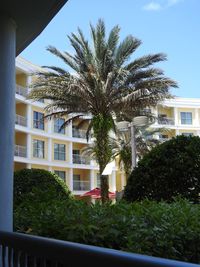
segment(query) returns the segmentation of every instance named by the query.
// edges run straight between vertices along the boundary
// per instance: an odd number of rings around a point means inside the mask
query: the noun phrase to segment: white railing
[[[28,94],[28,89],[20,85],[17,85],[16,83],[16,94],[26,97]]]
[[[90,181],[88,180],[75,180],[74,178],[73,183],[73,190],[76,191],[87,191],[91,189],[90,186]]]
[[[78,164],[84,164],[89,165],[90,163],[90,158],[89,157],[81,156],[83,155],[73,154],[73,163]]]
[[[27,157],[27,148],[24,146],[19,145],[15,145],[15,156],[22,157]]]
[[[27,118],[20,115],[16,114],[15,120],[15,124],[23,126],[27,126]]]
[[[174,125],[175,123],[174,118],[164,117],[158,117],[158,124],[165,125]]]
[[[72,131],[72,136],[76,138],[81,138],[85,139],[86,137],[86,130],[76,129],[73,128]]]

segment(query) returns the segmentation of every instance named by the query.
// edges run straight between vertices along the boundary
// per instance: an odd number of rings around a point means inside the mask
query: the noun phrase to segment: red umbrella
[[[82,197],[86,196],[90,196],[95,199],[97,199],[101,198],[101,189],[97,187],[89,191],[82,195]],[[109,198],[115,198],[115,193],[109,191]]]

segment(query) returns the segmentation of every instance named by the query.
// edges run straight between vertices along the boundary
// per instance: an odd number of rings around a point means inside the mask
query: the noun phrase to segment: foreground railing
[[[73,179],[73,190],[76,191],[87,191],[91,189],[90,186],[90,180],[81,180],[83,181],[79,180]]]
[[[14,155],[20,157],[26,157],[27,155],[27,148],[24,146],[19,145],[15,145],[15,148]]]
[[[104,248],[57,240],[21,234],[15,233],[9,233],[0,231],[0,267],[45,267],[49,266],[54,267],[81,267],[79,266],[88,267],[100,267],[104,266],[113,267],[196,267],[200,265],[169,260],[136,254],[123,252]]]
[[[26,97],[28,94],[28,89],[20,85],[17,85],[16,83],[16,94]]]

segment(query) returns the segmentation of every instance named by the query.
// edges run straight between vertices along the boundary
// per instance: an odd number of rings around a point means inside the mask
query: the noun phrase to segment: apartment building
[[[191,135],[200,136],[200,99],[184,98],[180,98],[176,97],[175,99],[167,100],[158,105],[156,109],[153,111],[158,118],[157,122],[152,126],[155,128],[166,128],[170,130],[170,131],[160,135],[159,138],[164,141],[169,139],[177,135],[184,135],[189,136]]]
[[[82,127],[82,129],[78,129],[74,123],[69,124],[66,128],[61,131],[59,129],[65,118],[61,118],[52,120],[44,119],[44,108],[47,103],[40,101],[36,101],[34,102],[26,99],[29,89],[28,89],[32,79],[32,73],[40,69],[36,66],[20,57],[16,58],[16,92],[15,96],[16,100],[15,140],[14,170],[18,170],[24,168],[38,168],[48,170],[54,172],[64,180],[71,191],[76,195],[81,195],[88,191],[100,185],[97,163],[88,157],[81,155],[82,149],[87,146],[92,140],[86,141],[86,131],[87,125]],[[119,168],[113,163],[111,173],[109,176],[109,190],[114,192],[122,190],[125,184],[124,176],[122,172],[116,170]]]

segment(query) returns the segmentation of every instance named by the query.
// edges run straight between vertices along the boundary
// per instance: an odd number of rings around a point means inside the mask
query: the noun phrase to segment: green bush
[[[36,205],[33,203],[39,202],[43,203],[53,199],[54,200],[65,200],[71,197],[70,192],[62,179],[56,175],[48,171],[39,169],[23,169],[14,173],[14,205],[17,206],[29,199],[31,204],[32,200],[33,201],[32,205]]]
[[[138,164],[138,165],[134,170],[128,180],[124,195],[124,199],[128,201],[142,200],[146,198],[148,199],[160,201],[160,200],[173,201],[174,197],[180,196],[189,200],[195,203],[199,203],[200,183],[200,138],[196,136],[192,137],[178,136],[162,144],[161,144],[151,150]]]
[[[190,203],[186,200],[178,200],[172,203],[148,201],[129,203],[131,204],[121,202],[114,205],[109,204],[103,205],[98,204],[90,206],[80,201],[72,200],[66,201],[52,201],[48,203],[38,203],[38,206],[30,209],[29,203],[24,203],[15,210],[15,230],[22,232],[70,241],[105,247],[137,253],[191,262],[200,263],[200,226],[199,222],[200,214],[200,205]]]

